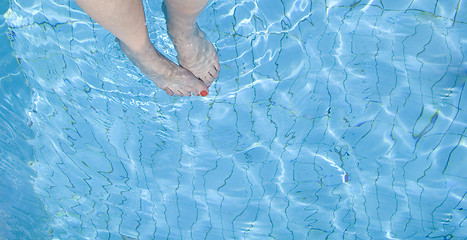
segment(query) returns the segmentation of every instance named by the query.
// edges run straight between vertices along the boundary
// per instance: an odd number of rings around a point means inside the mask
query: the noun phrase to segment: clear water
[[[0,75],[0,239],[423,239],[467,239],[467,111],[465,85],[467,78],[467,0],[412,0],[326,1],[292,0],[212,1],[198,22],[219,50],[222,72],[207,98],[180,98],[167,96],[139,72],[120,51],[109,33],[93,22],[71,1],[10,0],[10,5],[1,2]],[[168,39],[159,1],[145,1],[151,38],[158,49],[174,60],[176,54]]]

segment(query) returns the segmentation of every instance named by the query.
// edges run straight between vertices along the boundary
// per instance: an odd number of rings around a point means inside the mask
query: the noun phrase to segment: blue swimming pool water
[[[207,98],[180,98],[167,96],[139,72],[120,51],[109,33],[93,22],[72,2],[11,0],[9,6],[1,2],[0,75],[0,239],[424,239],[467,239],[467,174],[467,121],[465,83],[467,79],[467,17],[466,2],[459,0],[437,1],[299,1],[212,1],[198,22],[219,50],[222,70],[220,78],[214,83]],[[151,38],[158,49],[175,61],[176,54],[168,39],[159,1],[145,1]]]

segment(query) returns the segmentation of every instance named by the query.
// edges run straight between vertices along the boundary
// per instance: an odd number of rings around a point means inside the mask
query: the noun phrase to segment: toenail
[[[204,97],[208,95],[208,92],[204,90],[203,91],[202,90],[200,94],[202,94],[200,95]]]

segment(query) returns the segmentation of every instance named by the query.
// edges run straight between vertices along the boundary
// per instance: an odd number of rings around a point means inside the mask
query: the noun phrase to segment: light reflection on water
[[[448,7],[450,3],[424,4],[420,1],[404,2],[370,1],[342,1],[213,1],[198,22],[219,50],[222,71],[219,79],[211,86],[208,98],[171,98],[158,89],[127,60],[109,33],[91,21],[72,3],[11,1],[11,10],[5,16],[12,32],[12,44],[32,92],[30,105],[26,109],[34,136],[26,136],[34,152],[34,159],[28,159],[35,172],[34,189],[50,219],[50,231],[44,233],[43,238],[113,238],[118,237],[148,239],[204,238],[289,239],[393,238],[397,239],[448,236],[465,238],[465,188],[466,125],[464,89],[467,69],[464,62],[466,21],[463,7]],[[146,2],[148,27],[155,46],[174,61],[176,54],[167,36],[159,1]]]

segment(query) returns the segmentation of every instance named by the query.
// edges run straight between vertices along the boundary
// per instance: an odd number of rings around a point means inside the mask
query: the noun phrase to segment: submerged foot
[[[131,49],[122,42],[117,39],[122,50],[131,61],[149,78],[160,88],[170,95],[187,96],[192,96],[190,94],[206,96],[208,93],[207,85],[199,79],[191,72],[184,68],[177,65],[158,52],[150,42],[140,49]]]
[[[173,21],[167,23],[168,32],[178,54],[177,58],[180,65],[193,73],[197,77],[203,81],[208,86],[210,86],[214,79],[218,77],[220,68],[218,55],[213,45],[205,37],[205,33],[199,29],[198,25],[190,26],[182,25],[181,21]]]

